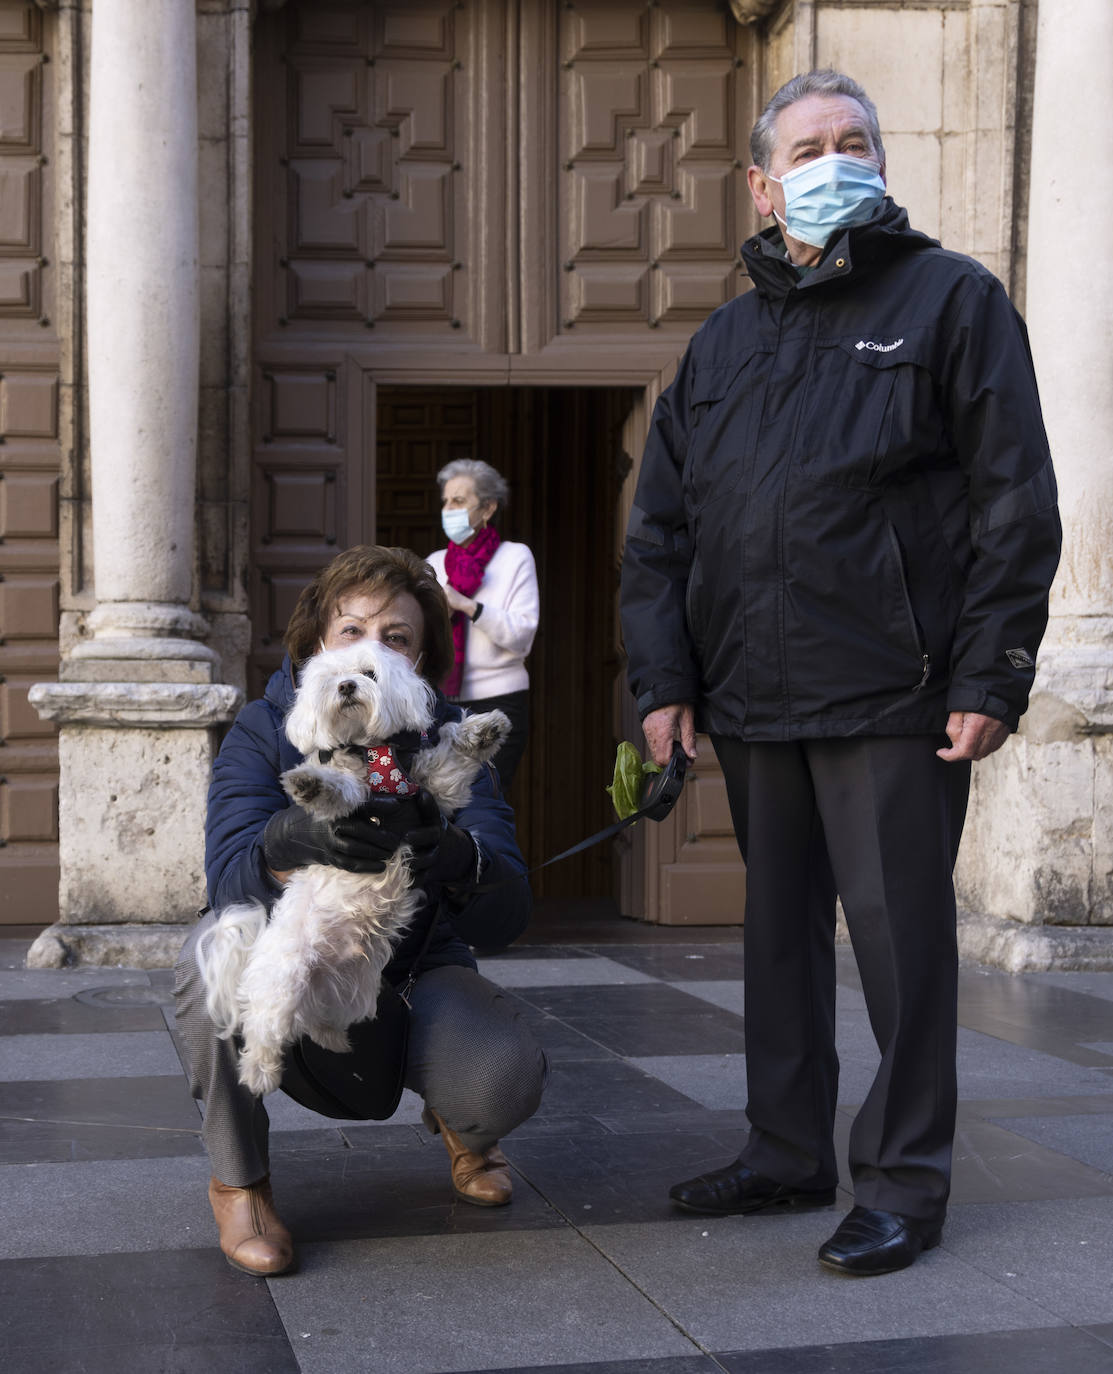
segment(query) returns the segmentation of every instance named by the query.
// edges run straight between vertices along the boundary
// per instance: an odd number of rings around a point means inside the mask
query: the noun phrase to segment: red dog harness
[[[373,792],[380,794],[408,796],[418,791],[418,787],[406,774],[395,757],[392,746],[388,744],[366,748],[367,770],[367,782]]]

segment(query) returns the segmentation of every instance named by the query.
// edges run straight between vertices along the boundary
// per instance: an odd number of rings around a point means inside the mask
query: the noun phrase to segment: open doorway
[[[629,461],[621,449],[622,426],[639,393],[626,388],[378,387],[376,483],[378,542],[409,547],[424,555],[444,546],[435,473],[454,457],[482,457],[502,473],[511,487],[510,503],[498,520],[502,537],[529,545],[537,562],[542,619],[528,666],[532,734],[509,798],[515,808],[522,850],[531,866],[568,847],[614,819],[604,786],[610,781],[617,740],[615,722],[616,680],[622,671],[616,615],[619,562],[618,496]],[[603,844],[549,868],[532,879],[536,897],[584,902],[617,915],[617,875],[612,844]]]

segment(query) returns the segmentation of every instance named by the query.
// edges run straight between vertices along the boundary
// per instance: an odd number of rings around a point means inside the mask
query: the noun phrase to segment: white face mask
[[[786,219],[775,216],[791,237],[815,247],[823,248],[835,233],[871,219],[884,198],[886,187],[877,167],[870,161],[844,154],[829,154],[810,161],[778,178],[766,173],[767,178],[783,186],[786,204]]]
[[[453,508],[442,512],[441,518],[442,528],[447,538],[454,543],[461,544],[474,533],[471,525],[468,511],[460,508]]]

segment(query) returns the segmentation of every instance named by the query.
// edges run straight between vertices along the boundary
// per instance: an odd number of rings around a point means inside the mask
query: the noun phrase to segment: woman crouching
[[[423,1120],[446,1144],[455,1195],[476,1205],[502,1205],[511,1201],[512,1175],[497,1142],[536,1111],[549,1072],[545,1056],[500,990],[480,976],[468,946],[502,946],[516,939],[527,926],[532,902],[526,880],[503,882],[524,872],[511,811],[485,769],[473,787],[471,798],[449,823],[430,826],[420,799],[384,795],[344,819],[323,823],[289,801],[279,776],[302,761],[283,728],[301,668],[320,648],[336,649],[370,638],[406,657],[429,683],[438,688],[454,659],[445,595],[428,565],[407,550],[362,545],[338,556],[303,590],[286,631],[287,657],[268,682],[264,697],[243,707],[224,742],[214,766],[206,823],[206,873],[211,911],[202,918],[179,956],[175,993],[177,1020],[189,1064],[192,1094],[204,1103],[203,1139],[213,1167],[209,1193],[224,1255],[236,1266],[254,1274],[280,1274],[294,1263],[292,1240],[271,1199],[266,1107],[237,1078],[237,1043],[220,1035],[206,1008],[206,988],[198,968],[195,946],[223,908],[250,900],[273,907],[291,873],[307,864],[327,864],[352,872],[379,872],[402,844],[408,844],[425,901],[388,962],[383,979],[396,988],[414,973],[404,1082],[424,1100]],[[459,718],[461,711],[438,693],[437,723]]]

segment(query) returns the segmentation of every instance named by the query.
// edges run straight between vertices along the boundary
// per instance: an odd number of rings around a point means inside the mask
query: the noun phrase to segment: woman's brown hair
[[[295,671],[316,652],[342,595],[356,589],[371,594],[384,591],[392,597],[406,591],[420,604],[424,619],[423,657],[420,670],[425,679],[439,687],[453,665],[454,653],[447,602],[434,570],[409,549],[360,544],[340,554],[314,577],[300,594],[287,627],[284,642]]]

